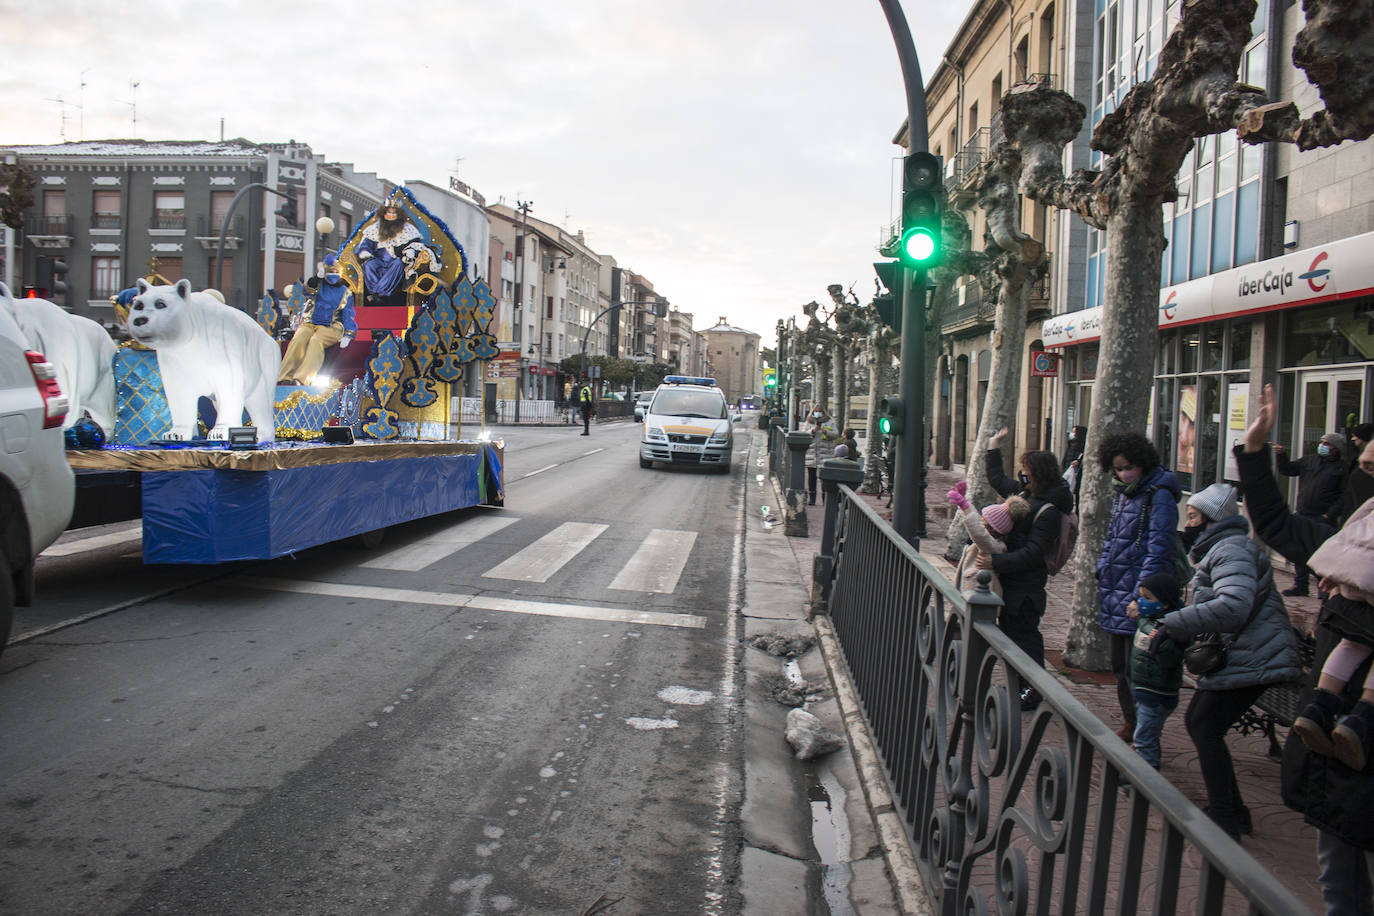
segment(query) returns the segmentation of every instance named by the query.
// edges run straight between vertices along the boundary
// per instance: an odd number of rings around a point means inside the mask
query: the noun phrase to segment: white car
[[[724,394],[712,378],[668,376],[655,392],[644,418],[639,460],[641,468],[651,468],[655,462],[711,467],[723,473],[729,473],[733,444],[733,424],[741,418],[731,414]]]
[[[39,353],[29,349],[24,336],[8,312],[0,308],[0,651],[8,638],[15,605],[28,606],[33,599],[33,568],[35,557],[62,533],[71,517],[75,490],[73,473],[66,459],[62,423],[68,409],[68,398],[60,389],[53,366]]]
[[[653,390],[637,393],[634,406],[634,415],[636,421],[642,422],[654,395]]]

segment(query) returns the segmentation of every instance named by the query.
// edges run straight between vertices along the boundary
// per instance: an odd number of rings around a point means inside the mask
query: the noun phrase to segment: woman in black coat
[[[1049,451],[1027,451],[1020,457],[1018,479],[1008,478],[1003,470],[999,445],[1009,430],[1003,428],[989,439],[986,463],[989,484],[1003,497],[1019,493],[1030,503],[1030,514],[1017,522],[1005,539],[1007,550],[990,558],[980,554],[978,566],[996,572],[1002,585],[1004,604],[998,620],[999,628],[1041,668],[1044,664],[1044,640],[1038,626],[1047,606],[1048,555],[1056,549],[1061,532],[1061,514],[1073,511],[1073,497],[1061,475],[1058,459]],[[1032,709],[1039,705],[1040,695],[1027,687],[1021,695],[1022,709]]]

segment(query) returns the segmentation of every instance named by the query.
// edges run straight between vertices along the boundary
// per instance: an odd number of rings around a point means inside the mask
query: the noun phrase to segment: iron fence
[[[1060,682],[1028,658],[995,625],[1001,601],[984,586],[967,598],[848,488],[841,486],[831,567],[829,613],[932,903],[943,914],[1116,912],[1293,914],[1308,912],[1286,888],[1072,696]],[[1022,713],[1019,694],[1028,685],[1045,697],[1037,711]]]

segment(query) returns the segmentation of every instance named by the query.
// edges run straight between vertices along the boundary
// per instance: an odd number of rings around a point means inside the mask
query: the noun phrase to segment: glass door
[[[1290,447],[1290,457],[1295,460],[1303,455],[1314,454],[1321,436],[1333,431],[1349,438],[1351,428],[1361,422],[1364,400],[1365,375],[1362,369],[1321,372],[1309,372],[1302,375],[1299,390],[1299,407],[1295,420],[1294,440]]]

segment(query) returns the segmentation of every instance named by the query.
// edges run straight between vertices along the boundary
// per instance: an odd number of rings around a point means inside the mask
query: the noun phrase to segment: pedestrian
[[[1374,668],[1364,677],[1361,697],[1349,714],[1341,717],[1345,707],[1342,695],[1356,672],[1374,650],[1374,520],[1374,501],[1368,501],[1356,511],[1343,528],[1320,545],[1307,564],[1323,577],[1320,590],[1328,595],[1327,604],[1332,612],[1328,623],[1344,635],[1323,664],[1313,699],[1292,725],[1306,746],[1314,752],[1337,759],[1352,771],[1363,771],[1370,754],[1370,737],[1374,730]]]
[[[1003,471],[1000,444],[1009,432],[1005,427],[989,438],[986,456],[987,478],[994,490],[1003,496],[1018,494],[1028,502],[1030,513],[1015,524],[1005,538],[1006,550],[992,556],[980,551],[977,562],[979,568],[991,570],[999,576],[1004,591],[1003,604],[998,621],[999,628],[1041,669],[1044,665],[1044,641],[1039,626],[1047,605],[1048,557],[1057,547],[1061,530],[1061,514],[1072,512],[1072,496],[1061,474],[1058,459],[1051,452],[1032,450],[1021,454],[1017,479],[1008,478]],[[1035,709],[1042,699],[1034,688],[1024,687],[1020,696],[1022,710]]]
[[[583,376],[578,395],[579,407],[584,427],[582,436],[589,436],[590,420],[594,413],[594,394],[589,380]]]
[[[1365,448],[1374,438],[1374,423],[1360,423],[1350,428],[1349,432],[1352,449],[1352,457],[1347,468],[1348,473],[1352,474],[1358,469],[1360,458]]]
[[[833,420],[819,404],[813,410],[810,416],[810,432],[812,436],[812,443],[807,452],[806,461],[809,504],[815,506],[817,498],[817,472],[820,462],[834,457],[834,449],[839,440],[839,431]]]
[[[1227,644],[1224,663],[1219,669],[1197,677],[1197,688],[1185,714],[1185,725],[1196,749],[1207,796],[1206,813],[1235,840],[1253,831],[1249,811],[1243,801],[1225,735],[1270,685],[1297,680],[1302,674],[1294,632],[1275,583],[1267,552],[1249,537],[1250,525],[1238,512],[1236,489],[1227,483],[1215,483],[1188,498],[1184,538],[1195,566],[1189,604],[1162,617],[1151,638],[1150,650],[1157,652],[1167,645],[1166,640],[1185,640],[1207,633],[1221,633]]]
[[[1073,494],[1075,512],[1078,508],[1083,474],[1082,460],[1085,454],[1087,433],[1087,428],[1083,426],[1074,426],[1068,440],[1061,464],[1061,470]]]
[[[1001,502],[990,504],[978,512],[967,499],[967,481],[959,481],[947,494],[950,503],[961,510],[965,528],[971,540],[964,550],[956,571],[955,584],[964,591],[977,589],[977,556],[980,550],[991,556],[1007,550],[1003,537],[1010,533],[1016,522],[1028,517],[1030,508],[1026,500],[1017,495],[1008,496]],[[993,593],[1001,596],[1003,592],[999,576],[992,572],[990,586]]]
[[[1161,766],[1160,740],[1165,722],[1178,705],[1183,676],[1183,644],[1170,638],[1152,655],[1149,651],[1151,638],[1162,617],[1180,606],[1181,588],[1173,573],[1166,571],[1144,577],[1138,587],[1138,597],[1128,605],[1127,612],[1136,621],[1137,629],[1130,652],[1130,676],[1136,707],[1136,726],[1131,743],[1144,760],[1157,770]]]
[[[1135,701],[1130,679],[1129,653],[1137,628],[1126,608],[1136,599],[1142,579],[1161,572],[1173,572],[1181,488],[1176,474],[1162,466],[1159,455],[1151,441],[1139,433],[1122,433],[1106,437],[1097,450],[1097,462],[1102,472],[1110,472],[1114,492],[1111,516],[1096,570],[1099,594],[1099,626],[1108,636],[1110,665],[1116,681],[1118,703],[1123,721],[1115,733],[1125,741],[1131,741],[1137,726]]]
[[[1374,914],[1374,819],[1368,815],[1374,808],[1374,773],[1369,768],[1355,773],[1332,758],[1310,752],[1296,731],[1291,731],[1283,749],[1281,789],[1285,805],[1304,814],[1305,821],[1317,829],[1318,878],[1327,914]],[[1328,521],[1295,514],[1286,504],[1273,471],[1267,441],[1279,413],[1273,385],[1266,385],[1259,395],[1257,412],[1242,441],[1234,450],[1241,487],[1255,530],[1266,545],[1294,563],[1305,562],[1337,531]],[[1314,671],[1320,671],[1342,637],[1338,602],[1323,601],[1314,636]],[[1374,446],[1368,444],[1360,456],[1360,472],[1374,480]],[[1365,676],[1357,669],[1344,693],[1347,703]],[[1366,600],[1363,613],[1374,613]]]
[[[861,457],[854,428],[846,428],[841,432],[842,444],[848,449],[848,457],[852,460],[859,461]]]
[[[1283,445],[1274,444],[1274,451],[1277,456],[1276,466],[1279,473],[1299,479],[1295,508],[1298,514],[1314,518],[1322,518],[1338,504],[1346,486],[1349,471],[1343,455],[1345,439],[1340,433],[1328,432],[1320,438],[1316,455],[1306,455],[1295,461],[1290,460]],[[1283,591],[1284,596],[1307,596],[1309,592],[1310,569],[1304,564],[1296,564],[1292,587]]]

